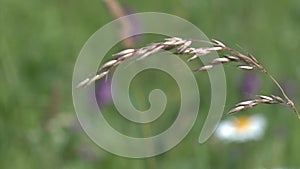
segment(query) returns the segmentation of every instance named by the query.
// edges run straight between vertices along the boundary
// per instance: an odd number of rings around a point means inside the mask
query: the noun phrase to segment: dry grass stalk
[[[216,65],[233,62],[239,63],[238,68],[249,71],[256,69],[267,75],[275,84],[278,88],[282,94],[283,98],[278,96],[272,95],[271,96],[259,95],[257,99],[245,101],[238,103],[235,108],[230,111],[229,110],[229,114],[235,113],[243,110],[251,108],[260,104],[281,104],[288,105],[295,113],[300,120],[300,116],[293,102],[287,95],[281,86],[276,80],[257,60],[252,54],[245,55],[227,46],[221,42],[216,40],[207,41],[195,40],[187,40],[175,37],[164,39],[166,40],[162,42],[153,43],[141,48],[137,49],[127,49],[120,52],[116,54],[114,54],[115,58],[105,63],[99,70],[94,77],[88,78],[79,83],[77,87],[80,87],[88,85],[99,79],[100,79],[107,75],[111,70],[122,62],[126,59],[134,57],[138,59],[142,59],[147,57],[154,53],[164,50],[169,51],[173,51],[174,54],[178,55],[187,54],[192,56],[186,60],[188,61],[192,61],[200,57],[202,57],[212,52],[224,51],[228,53],[219,58],[214,59],[211,63],[203,66],[197,69],[196,71],[205,71],[211,69]],[[212,44],[214,47],[206,47],[196,48],[190,47],[193,42],[204,42],[208,44]]]
[[[237,104],[236,103],[236,107],[229,111],[228,114],[230,114],[238,112],[246,109],[251,108],[258,105],[259,104],[287,104],[283,99],[278,96],[276,96],[272,95],[271,97],[263,95],[259,95],[257,99],[251,100],[243,101]]]
[[[103,1],[107,8],[110,13],[114,19],[117,19],[123,17],[127,15],[126,11],[123,7],[119,2],[118,0],[103,0]],[[120,35],[121,37],[125,37],[130,34],[131,31],[135,29],[133,27],[131,23],[131,22],[125,19],[119,20],[121,28]],[[125,47],[131,47],[135,45],[134,40],[131,36],[130,38],[125,39],[122,43]]]

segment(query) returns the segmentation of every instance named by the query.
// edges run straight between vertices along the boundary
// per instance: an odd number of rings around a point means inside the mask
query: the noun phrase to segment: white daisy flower
[[[250,116],[242,116],[229,119],[222,121],[219,125],[215,133],[217,138],[231,142],[244,142],[252,140],[258,140],[263,136],[265,129],[266,125],[266,121],[264,117],[260,115],[254,115]]]

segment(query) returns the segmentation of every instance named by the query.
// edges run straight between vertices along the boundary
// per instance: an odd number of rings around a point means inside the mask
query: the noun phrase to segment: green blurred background
[[[267,130],[262,140],[242,143],[226,143],[213,137],[204,144],[199,144],[198,139],[210,102],[210,87],[205,73],[194,75],[202,83],[198,86],[201,93],[201,103],[200,114],[191,132],[180,144],[170,151],[156,157],[145,159],[131,159],[115,156],[99,148],[85,134],[77,122],[73,106],[71,94],[71,86],[73,67],[79,52],[87,39],[102,26],[114,19],[110,12],[101,0],[81,1],[59,0],[45,1],[31,0],[27,1],[15,0],[1,0],[1,26],[0,75],[2,80],[0,87],[0,168],[7,169],[36,169],[40,168],[47,169],[59,168],[66,169],[122,168],[138,169],[142,168],[153,169],[180,168],[184,169],[199,168],[207,169],[228,168],[300,168],[299,156],[300,150],[300,122],[289,108],[281,106],[262,106],[240,113],[245,115],[259,113],[264,115],[268,122]],[[130,12],[163,12],[173,14],[188,20],[200,28],[210,38],[216,38],[237,49],[251,51],[272,74],[283,84],[288,81],[287,87],[295,101],[296,106],[300,107],[298,85],[300,81],[299,51],[300,45],[300,0],[294,0],[253,0],[249,1],[237,0],[155,0],[148,1],[134,0],[124,0],[119,3]],[[166,111],[168,114],[155,124],[152,132],[161,131],[171,124],[176,116],[176,111],[179,100],[174,97],[178,92],[173,80],[165,74],[160,75],[152,70],[146,77],[142,74],[133,82],[132,97],[133,104],[142,109],[147,107],[147,97],[150,90],[157,87],[165,89],[169,100]],[[228,97],[225,109],[228,110],[241,99],[239,87],[243,74],[231,66],[225,66],[227,78]],[[127,125],[116,112],[108,113],[115,108],[109,104],[104,108],[106,116],[117,129],[134,133],[149,129],[149,126]],[[264,77],[261,77],[262,84],[259,93],[278,93],[274,85]],[[139,47],[159,38],[150,36],[146,38],[141,38],[135,47]],[[149,82],[148,76],[159,77]],[[115,51],[121,50],[121,44]]]

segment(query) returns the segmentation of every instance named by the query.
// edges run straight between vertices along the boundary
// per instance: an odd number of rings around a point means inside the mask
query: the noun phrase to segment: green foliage
[[[123,168],[133,169],[144,168],[180,168],[184,169],[197,168],[254,168],[299,167],[300,137],[299,132],[300,122],[294,115],[290,109],[279,106],[263,106],[243,112],[241,114],[262,113],[269,120],[266,134],[262,140],[254,142],[238,143],[226,143],[213,137],[204,144],[199,144],[197,140],[209,107],[210,87],[205,73],[195,75],[199,82],[199,89],[201,93],[201,108],[197,121],[191,132],[180,144],[170,151],[154,158],[146,159],[129,159],[115,156],[102,150],[91,141],[77,123],[71,96],[71,82],[73,67],[80,49],[92,33],[113,19],[101,1],[61,1],[57,0],[47,1],[32,0],[28,1],[14,0],[1,0],[1,28],[0,75],[2,79],[0,87],[0,168],[29,169],[41,168],[45,169],[60,168],[66,169]],[[133,0],[123,0],[121,4],[135,12],[153,11],[165,12],[183,17],[196,25],[211,38],[219,39],[233,47],[237,44],[243,47],[241,50],[251,51],[262,64],[279,80],[292,79],[296,87],[300,82],[299,52],[300,40],[300,1],[294,0],[277,1],[271,0],[262,1],[258,0],[247,1],[235,0],[222,1],[212,0],[153,0],[149,1]],[[135,79],[131,88],[133,104],[141,109],[145,109],[149,106],[147,100],[149,91],[157,86],[166,91],[168,98],[167,114],[150,127],[154,127],[153,133],[157,134],[169,126],[176,116],[179,100],[171,94],[178,95],[178,88],[172,79],[166,75],[159,75],[155,72],[143,72],[156,79],[149,82],[142,74]],[[235,67],[226,66],[228,83],[228,100],[227,105],[233,105],[240,100],[237,88],[242,74],[231,70]],[[126,126],[126,121],[117,118],[123,118],[115,113],[116,117],[109,114],[105,118],[112,120],[111,124],[116,124],[115,128],[140,135],[147,126],[132,124]],[[264,80],[262,92],[274,91],[275,87],[269,82]],[[158,39],[149,37],[141,40],[142,45]],[[112,106],[106,106],[105,113],[116,109]],[[300,102],[296,97],[295,103],[300,109]],[[294,96],[298,97],[300,91],[293,91]],[[232,107],[225,106],[227,111]]]

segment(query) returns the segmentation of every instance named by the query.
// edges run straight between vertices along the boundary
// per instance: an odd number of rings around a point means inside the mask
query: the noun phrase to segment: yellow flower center
[[[242,117],[237,117],[234,123],[235,128],[240,131],[244,131],[248,129],[250,125],[250,121],[249,117],[245,116],[240,116]]]

